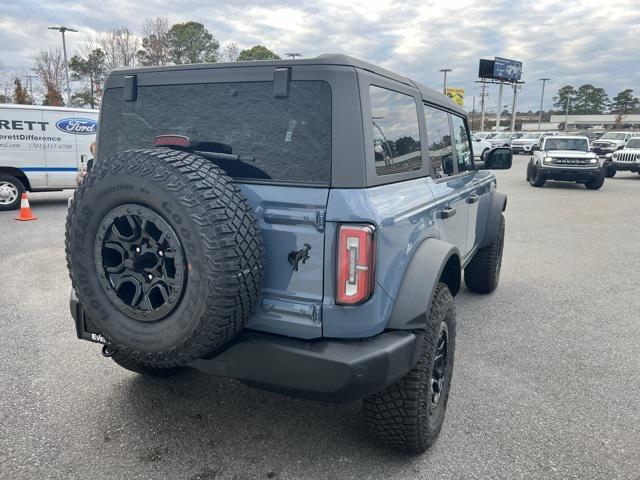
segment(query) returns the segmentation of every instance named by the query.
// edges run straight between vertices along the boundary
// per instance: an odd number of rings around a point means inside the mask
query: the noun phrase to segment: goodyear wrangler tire
[[[368,425],[373,434],[383,443],[397,450],[407,453],[422,453],[434,443],[438,436],[444,420],[451,383],[455,355],[456,313],[452,296],[446,284],[438,283],[433,293],[431,310],[427,314],[427,321],[424,332],[420,332],[423,338],[421,356],[415,367],[402,378],[384,390],[364,399],[363,406]]]
[[[163,368],[177,367],[208,354],[222,346],[237,334],[254,311],[263,278],[263,246],[260,233],[250,207],[238,187],[212,162],[193,154],[159,148],[123,152],[100,161],[77,189],[67,217],[66,234],[66,256],[71,279],[80,301],[111,346],[132,362],[150,367]]]

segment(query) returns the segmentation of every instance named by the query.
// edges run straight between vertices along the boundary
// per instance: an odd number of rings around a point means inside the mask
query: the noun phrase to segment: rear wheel
[[[438,283],[433,294],[431,310],[428,315],[421,356],[415,367],[404,377],[393,385],[380,392],[367,397],[364,401],[364,412],[371,430],[377,438],[387,445],[401,451],[409,453],[422,453],[434,443],[441,429],[446,411],[452,376],[455,348],[456,314],[452,296],[447,286],[442,283]]]
[[[489,148],[485,148],[482,152],[480,158],[483,162],[486,156],[486,155],[490,150]]]
[[[26,191],[24,184],[16,177],[9,175],[0,175],[0,211],[4,211],[16,209],[19,207],[22,194]]]

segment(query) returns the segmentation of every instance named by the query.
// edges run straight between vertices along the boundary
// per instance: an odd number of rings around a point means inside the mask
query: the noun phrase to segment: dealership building
[[[550,115],[550,121],[541,124],[539,129],[547,131],[561,129],[566,119],[567,125],[566,130],[582,130],[592,128],[596,128],[611,129],[615,128],[626,129],[640,129],[640,114],[630,114],[624,115],[620,118],[615,114],[572,115],[567,116],[560,114],[560,115]],[[534,131],[538,130],[538,122],[522,123],[522,130],[529,131]]]

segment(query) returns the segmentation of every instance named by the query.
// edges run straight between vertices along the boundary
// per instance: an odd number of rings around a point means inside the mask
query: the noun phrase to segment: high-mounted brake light
[[[374,227],[370,225],[360,225],[346,224],[339,227],[337,265],[337,284],[336,303],[346,305],[352,305],[360,303],[368,299],[373,292],[375,259]]]
[[[191,145],[190,139],[186,136],[174,135],[160,135],[155,137],[154,142],[154,146],[165,146],[174,147],[189,148]]]

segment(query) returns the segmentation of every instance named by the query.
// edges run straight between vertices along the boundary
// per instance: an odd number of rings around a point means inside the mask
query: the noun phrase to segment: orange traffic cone
[[[22,193],[21,200],[20,215],[15,219],[21,221],[25,221],[36,220],[37,218],[32,212],[29,204],[27,192],[24,193]]]

